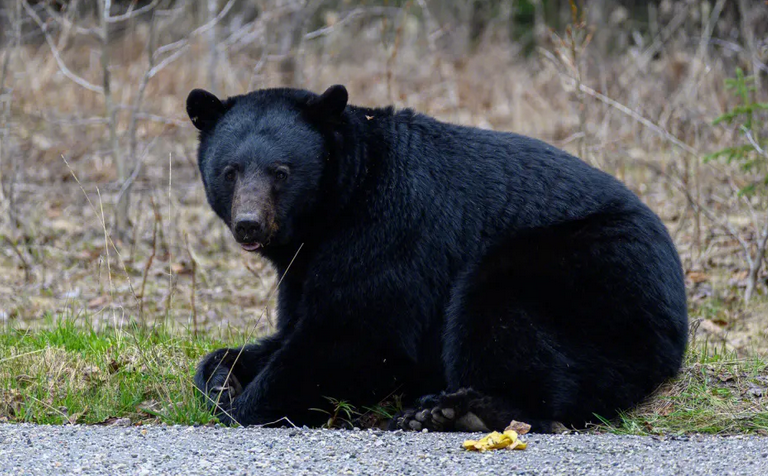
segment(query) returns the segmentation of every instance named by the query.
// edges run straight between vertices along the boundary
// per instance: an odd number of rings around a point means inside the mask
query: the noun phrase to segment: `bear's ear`
[[[348,97],[348,93],[346,89],[343,85],[333,85],[327,89],[324,93],[309,100],[307,104],[308,110],[311,116],[320,120],[334,120],[340,118],[347,105]]]
[[[213,94],[202,89],[194,89],[189,93],[186,103],[187,112],[194,126],[198,129],[202,131],[208,130],[214,126],[225,112],[225,107],[221,101]]]

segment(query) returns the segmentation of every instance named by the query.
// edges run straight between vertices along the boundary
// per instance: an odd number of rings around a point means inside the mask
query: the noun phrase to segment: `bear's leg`
[[[205,356],[200,363],[194,378],[195,386],[205,395],[208,406],[214,408],[227,409],[235,398],[243,392],[243,388],[250,383],[266,364],[271,356],[281,346],[281,341],[276,335],[265,339],[255,344],[247,345],[241,348],[229,348],[219,349]]]
[[[536,230],[507,240],[490,249],[478,263],[457,279],[446,314],[442,356],[446,371],[447,391],[451,393],[470,387],[480,394],[465,404],[492,430],[502,430],[513,419],[529,423],[541,432],[548,429],[539,423],[555,421],[578,428],[599,417],[612,418],[618,411],[634,406],[679,368],[685,344],[685,295],[679,268],[666,234],[635,230],[625,223],[596,218],[547,230]]]
[[[554,299],[550,294],[559,292],[546,270],[552,257],[546,254],[537,258],[530,250],[529,242],[511,242],[501,250],[496,249],[457,279],[446,314],[442,354],[448,389],[439,395],[425,397],[396,417],[390,426],[403,429],[427,429],[440,431],[503,430],[513,419],[529,423],[534,431],[550,432],[554,421],[561,421],[579,395],[578,362],[573,357],[573,349],[553,326],[553,319],[541,302]],[[588,342],[584,353],[590,352]]]
[[[458,431],[502,431],[513,419],[530,424],[533,432],[548,433],[559,427],[563,411],[578,394],[577,383],[565,369],[575,368],[577,364],[561,347],[561,342],[541,326],[542,318],[533,310],[523,304],[515,305],[514,293],[509,291],[508,280],[491,278],[491,282],[478,280],[479,287],[463,289],[449,310],[444,339],[443,359],[446,367],[447,390],[439,394],[422,397],[413,408],[407,409],[393,419],[389,427],[407,430]]]

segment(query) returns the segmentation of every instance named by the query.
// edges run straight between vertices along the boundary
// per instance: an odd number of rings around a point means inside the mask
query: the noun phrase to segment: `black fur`
[[[410,110],[376,109],[346,106],[346,89],[337,85],[322,95],[291,89],[260,90],[220,102],[193,91],[188,107],[201,129],[199,163],[210,205],[230,227],[233,187],[267,190],[269,198],[257,200],[257,212],[275,217],[259,251],[285,275],[278,294],[278,333],[242,350],[218,351],[203,359],[195,379],[197,386],[221,406],[221,420],[245,425],[270,423],[287,416],[294,424],[321,424],[325,416],[309,409],[326,406],[325,396],[348,401],[360,407],[374,404],[394,393],[420,403],[393,420],[393,427],[450,430],[462,413],[474,413],[489,429],[500,429],[512,419],[533,422],[536,430],[548,431],[553,421],[578,426],[634,406],[680,368],[687,335],[686,301],[681,264],[663,223],[618,180],[543,142],[522,136],[443,123]],[[290,169],[290,177],[278,183],[268,172],[278,163]],[[227,182],[222,171],[228,166],[239,170],[235,183]]]

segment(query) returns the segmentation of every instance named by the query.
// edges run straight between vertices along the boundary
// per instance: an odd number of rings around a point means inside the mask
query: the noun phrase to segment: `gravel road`
[[[448,475],[531,474],[554,475],[631,474],[654,475],[768,475],[768,438],[695,436],[679,438],[659,438],[607,435],[527,435],[528,449],[523,451],[502,450],[483,453],[470,453],[460,448],[463,440],[472,435],[463,434],[289,429],[247,429],[153,426],[143,427],[45,426],[0,424],[0,474],[79,474],[117,475],[128,474],[182,474],[186,476],[219,474],[298,475],[373,474]]]

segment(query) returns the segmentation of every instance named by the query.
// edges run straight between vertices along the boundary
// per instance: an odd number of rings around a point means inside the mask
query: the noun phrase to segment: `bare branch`
[[[697,158],[701,157],[699,152],[694,148],[683,142],[660,126],[646,118],[636,111],[585,85],[580,83],[574,78],[566,73],[562,73],[571,83],[581,91],[616,109],[652,130],[679,148]],[[557,65],[557,60],[550,52],[540,47],[541,53]]]
[[[191,32],[188,36],[188,38],[207,32],[210,29],[216,26],[217,23],[228,13],[230,9],[234,6],[235,0],[229,0],[222,9],[217,16],[212,19]]]
[[[734,181],[732,175],[724,171],[722,175],[726,178],[726,179],[731,189],[731,191],[734,197],[739,197],[747,210],[750,214],[753,224],[755,230],[760,230],[759,221],[755,209],[755,208],[750,201],[749,198],[746,194],[740,193],[740,189]]]
[[[389,16],[393,16],[399,13],[402,9],[395,7],[360,7],[351,10],[341,19],[332,25],[309,32],[304,35],[304,40],[309,40],[330,34],[337,28],[362,15],[381,16],[385,15]]]
[[[151,78],[155,76],[159,72],[170,64],[175,61],[179,58],[186,52],[190,45],[186,45],[164,59],[156,65],[152,67],[152,69],[148,71],[148,77]]]
[[[648,63],[656,52],[660,50],[663,45],[680,26],[684,24],[685,20],[688,19],[689,4],[687,3],[673,18],[664,30],[658,34],[651,45],[644,51],[641,54],[633,65],[634,67],[626,70],[619,78],[617,84],[624,84],[628,78],[639,71],[644,70]]]
[[[153,114],[145,113],[137,113],[137,118],[151,121],[163,124],[171,125],[179,127],[192,127],[188,120],[184,120],[168,117],[161,116]]]
[[[704,205],[693,196],[688,188],[680,179],[669,174],[655,163],[648,161],[638,161],[647,167],[655,171],[667,179],[672,186],[683,194],[690,207],[696,212],[701,214],[730,237],[738,242],[744,253],[747,263],[751,265],[752,260],[750,250],[750,245],[727,220],[716,215],[714,211]]]
[[[7,147],[7,141],[13,95],[10,87],[6,93],[6,80],[8,76],[11,55],[18,55],[21,38],[21,2],[17,0],[14,5],[12,21],[13,27],[13,43],[5,48],[5,52],[2,70],[0,74],[0,94],[2,109],[0,116],[0,203],[7,208],[9,221],[12,229],[17,229],[20,225],[16,203],[16,184],[19,166],[19,158],[15,155],[11,156],[10,165],[10,175],[7,179],[3,174],[3,169]],[[27,268],[25,267],[25,278],[29,277]]]
[[[155,51],[155,55],[158,56],[174,50],[186,47],[189,41],[189,38],[183,38],[177,41],[158,47]]]
[[[186,37],[171,43],[166,44],[156,48],[153,54],[153,62],[157,61],[160,56],[167,53],[174,52],[149,69],[149,78],[154,77],[157,73],[182,56],[189,48],[189,42],[191,38],[207,31],[211,28],[227,14],[234,4],[236,0],[230,0],[222,9],[217,16],[210,21],[189,33]]]
[[[26,0],[21,0],[23,6],[26,11],[32,18],[41,30],[62,73],[68,78],[77,84],[84,88],[97,93],[103,94],[105,90],[101,87],[93,84],[72,72],[66,65],[62,59],[53,39],[47,31],[47,26],[31,7]]]
[[[154,55],[156,30],[156,18],[153,16],[150,23],[150,29],[146,49],[148,60],[148,67],[140,82],[136,98],[132,110],[129,127],[129,147],[131,160],[136,162],[136,151],[137,141],[136,137],[137,123],[137,115],[140,111],[146,88],[151,77],[150,73],[154,65],[155,56]],[[126,181],[128,189],[131,185]]]
[[[736,43],[718,38],[711,38],[709,41],[711,44],[720,46],[724,48],[737,53],[742,53],[746,49]],[[768,74],[768,66],[759,59],[756,55],[753,59],[755,63],[756,70],[762,71]]]
[[[748,19],[752,13],[746,0],[738,0],[738,4],[741,22],[741,32],[746,41],[749,54],[753,64],[754,82],[756,89],[756,93],[758,97],[762,89],[761,86],[761,77],[758,71],[759,65],[761,64],[755,39],[755,33],[749,24]]]
[[[760,146],[754,138],[752,131],[742,125],[742,129],[747,139],[755,150],[762,156],[768,160],[768,152]]]
[[[208,87],[214,94],[217,93],[216,81],[219,52],[216,47],[218,30],[215,28],[209,28],[207,38],[208,56],[207,79]],[[215,16],[218,0],[207,0],[207,10],[208,16],[212,21]]]
[[[44,6],[48,15],[66,28],[80,35],[93,36],[98,37],[100,34],[98,28],[83,28],[69,20],[65,15],[61,15],[52,8],[51,7],[48,1],[44,2]]]
[[[154,0],[150,3],[136,10],[132,10],[136,2],[132,2],[127,12],[121,15],[111,16],[107,16],[109,17],[105,20],[110,23],[115,23],[120,22],[134,18],[146,12],[150,11],[156,7],[160,2],[160,0]]]
[[[765,254],[768,243],[768,216],[766,216],[766,222],[761,231],[760,241],[753,259],[749,261],[750,272],[748,276],[747,285],[744,296],[744,302],[748,304],[756,287],[759,273]]]

